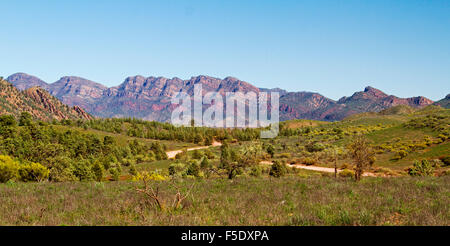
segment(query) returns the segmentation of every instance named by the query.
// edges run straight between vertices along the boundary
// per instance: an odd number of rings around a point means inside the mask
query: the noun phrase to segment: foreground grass
[[[240,178],[233,181],[219,179],[200,181],[187,180],[178,184],[182,187],[189,187],[192,182],[197,182],[191,194],[184,204],[184,208],[176,211],[159,211],[141,194],[133,190],[138,183],[131,182],[81,183],[13,183],[0,185],[0,225],[450,225],[450,177],[432,178],[366,178],[360,184],[347,179],[335,179],[323,177],[300,178],[296,177],[286,177],[280,179],[258,178]],[[176,192],[170,187],[167,181],[161,184],[161,196],[168,204]]]

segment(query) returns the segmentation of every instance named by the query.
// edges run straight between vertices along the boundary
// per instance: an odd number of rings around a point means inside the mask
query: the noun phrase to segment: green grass
[[[258,178],[241,178],[231,181],[224,179],[216,179],[200,181],[186,180],[177,184],[185,190],[193,182],[197,182],[191,194],[183,204],[183,208],[175,211],[160,211],[141,194],[134,190],[139,183],[129,182],[83,183],[12,183],[0,185],[1,202],[0,207],[0,225],[446,225],[450,225],[450,177],[432,178],[365,178],[359,184],[347,179],[336,179],[322,177],[304,178],[290,176],[280,179]],[[161,198],[167,203],[171,202],[176,191],[166,181],[161,186]]]

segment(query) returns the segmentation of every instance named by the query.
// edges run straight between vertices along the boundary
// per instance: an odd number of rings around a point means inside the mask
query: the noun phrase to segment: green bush
[[[200,160],[203,156],[204,155],[202,151],[198,150],[194,150],[192,153],[192,158],[195,159]]]
[[[187,153],[184,149],[183,151],[176,154],[175,159],[178,160],[186,159],[187,157]]]
[[[399,150],[397,153],[396,159],[401,159],[405,158],[408,154],[408,152],[404,150]]]
[[[36,181],[39,182],[46,180],[49,176],[49,170],[44,166],[38,163],[31,163],[23,165],[19,168],[19,179],[24,182]]]
[[[308,165],[313,165],[317,164],[317,160],[313,158],[309,157],[304,157],[306,158],[302,158],[301,162],[303,163],[301,164]]]
[[[134,164],[130,166],[129,169],[129,174],[133,176],[135,176],[139,173],[138,172]]]
[[[48,165],[50,168],[49,180],[55,182],[60,182],[75,181],[79,179],[74,175],[74,171],[75,169],[73,164],[73,160],[67,157],[63,156],[59,156],[57,157],[48,159]]]
[[[354,177],[355,173],[354,171],[347,169],[346,169],[342,170],[342,171],[338,173],[340,177]]]
[[[434,170],[434,169],[431,163],[426,160],[419,161],[415,160],[417,161],[414,161],[413,167],[412,167],[408,169],[408,174],[412,176],[430,176],[433,174]]]
[[[168,171],[169,169],[169,174],[170,176],[174,176],[178,174],[182,175],[186,170],[186,166],[184,164],[180,163],[173,163],[169,166]]]
[[[91,181],[95,179],[95,175],[94,172],[93,172],[90,164],[89,161],[85,160],[80,160],[82,161],[75,161],[74,164],[74,172],[73,170],[74,175],[78,178],[79,181]]]
[[[250,171],[250,175],[255,177],[259,177],[261,176],[263,171],[261,167],[258,164],[257,166],[253,166]]]
[[[213,152],[209,149],[205,149],[204,151],[204,155],[209,159],[211,160],[215,159],[215,156]]]
[[[128,167],[137,163],[136,162],[134,159],[128,158],[123,158],[121,162],[122,165]],[[142,156],[142,160],[144,157],[145,156]]]
[[[325,145],[321,143],[310,143],[306,145],[306,147],[307,151],[312,152],[317,152],[321,151],[325,149]]]
[[[109,171],[111,175],[113,181],[119,181],[121,172],[117,167],[113,167],[115,168],[110,168]]]
[[[440,159],[445,166],[449,166],[450,164],[450,156],[444,156],[440,158]]]
[[[206,169],[210,167],[210,163],[207,157],[205,156],[203,157],[202,158],[200,164],[200,168],[202,169]]]
[[[18,174],[19,167],[19,163],[13,160],[10,156],[0,155],[0,183],[4,183],[7,182],[12,179],[17,178]]]
[[[102,163],[98,160],[97,160],[93,163],[92,170],[93,171],[95,178],[95,180],[100,182],[103,178],[104,174],[104,167]]]
[[[267,152],[271,157],[272,158],[273,158],[275,153],[275,149],[273,145],[269,144],[267,147],[266,152],[267,150]]]
[[[200,175],[200,166],[198,162],[196,161],[191,161],[191,162],[186,171],[186,175],[197,177],[201,176]]]
[[[291,158],[291,153],[281,153],[279,156],[279,158]]]
[[[286,165],[276,160],[276,161],[273,162],[271,169],[269,173],[270,176],[277,177],[277,178],[280,177],[284,176],[287,172],[287,168]]]

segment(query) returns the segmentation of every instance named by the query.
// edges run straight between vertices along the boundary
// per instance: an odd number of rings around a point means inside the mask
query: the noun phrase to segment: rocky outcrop
[[[45,121],[67,119],[80,120],[78,119],[85,120],[91,119],[93,117],[80,108],[72,108],[64,104],[59,100],[40,87],[32,87],[22,91],[19,90],[7,81],[1,80],[0,83],[0,114],[10,114],[18,117],[23,112],[28,112],[36,119]]]

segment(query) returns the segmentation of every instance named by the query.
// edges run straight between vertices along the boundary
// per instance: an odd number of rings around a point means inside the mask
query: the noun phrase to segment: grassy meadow
[[[307,177],[287,176],[282,178],[237,178],[233,180],[222,179],[202,180],[182,180],[176,182],[182,192],[188,190],[195,183],[190,194],[178,210],[161,210],[144,195],[136,191],[135,187],[142,187],[142,183],[126,181],[113,182],[33,183],[15,183],[1,184],[0,225],[183,225],[287,225],[294,226],[317,225],[450,225],[450,177],[392,178],[366,178],[357,183],[349,179],[338,179],[316,176]],[[151,186],[160,186],[161,199],[166,203],[170,204],[176,191],[168,182],[153,181]]]

